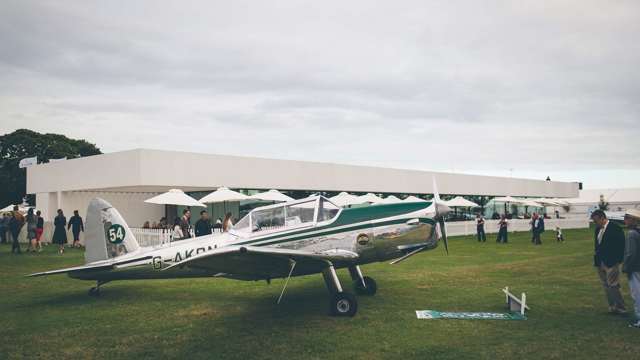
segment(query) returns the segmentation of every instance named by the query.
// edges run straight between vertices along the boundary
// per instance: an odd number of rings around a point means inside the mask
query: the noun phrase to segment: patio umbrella
[[[274,189],[272,189],[267,191],[249,196],[248,198],[251,199],[278,202],[285,202],[294,200],[294,199]]]
[[[384,203],[384,200],[381,198],[372,193],[368,193],[365,195],[359,196],[360,203],[365,203],[365,202],[369,203],[376,204]]]
[[[507,197],[497,197],[492,200],[495,202],[504,202],[505,214],[508,212],[507,209],[508,205],[511,203],[513,203],[520,204],[522,200],[514,198],[510,196],[505,196]]]
[[[415,196],[411,195],[403,200],[403,202],[428,202],[428,201],[421,198],[419,198]]]
[[[329,200],[336,205],[339,206],[343,207],[351,205],[360,204],[362,203],[358,196],[350,194],[346,192],[342,192],[337,195],[330,198]]]
[[[222,202],[224,207],[224,212],[227,213],[226,205],[228,201],[235,201],[248,200],[251,198],[248,196],[240,193],[229,189],[226,187],[220,187],[211,193],[200,199],[201,203],[217,203]]]
[[[383,199],[383,203],[388,204],[399,203],[403,202],[402,200],[397,197],[393,195],[390,195]]]
[[[466,199],[461,196],[458,196],[448,201],[445,201],[446,205],[453,208],[460,207],[480,207],[477,203],[470,201]]]
[[[170,189],[170,190],[162,194],[155,196],[144,201],[147,203],[169,205],[193,206],[200,207],[207,207],[197,200],[186,194],[180,189]]]

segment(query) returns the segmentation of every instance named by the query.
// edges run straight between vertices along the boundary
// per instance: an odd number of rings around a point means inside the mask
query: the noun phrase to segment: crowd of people
[[[224,219],[219,218],[212,222],[207,210],[202,210],[198,219],[192,227],[191,220],[192,215],[190,209],[184,209],[181,217],[176,217],[172,223],[168,223],[166,217],[161,218],[158,222],[151,223],[147,221],[143,224],[143,228],[148,229],[162,229],[171,231],[173,240],[179,240],[211,234],[215,231],[225,232],[230,230],[234,223],[233,217],[231,212],[226,212]]]
[[[529,223],[532,235],[531,242],[535,245],[542,245],[541,236],[545,229],[545,216],[535,212],[531,214]],[[508,234],[509,218],[504,214],[499,215],[497,224],[498,228],[496,242],[505,244],[508,243]],[[482,214],[478,213],[476,216],[476,233],[478,242],[486,242],[486,234],[485,230],[486,220]],[[556,239],[558,243],[564,242],[564,237],[562,233],[562,229],[557,225],[555,230],[556,234]]]
[[[11,253],[20,255],[22,251],[19,239],[21,232],[26,225],[26,236],[28,243],[26,251],[35,253],[42,251],[44,228],[44,219],[39,210],[36,211],[32,208],[28,208],[26,216],[23,215],[18,206],[14,206],[12,211],[4,213],[0,221],[0,243],[6,243],[11,242],[12,246]],[[80,240],[80,233],[84,231],[84,225],[82,217],[79,214],[78,210],[74,210],[74,215],[67,221],[62,209],[57,209],[57,215],[54,219],[54,231],[50,242],[59,246],[58,252],[63,255],[65,246],[68,242],[67,235],[67,231],[71,230],[73,237],[73,242],[71,246],[77,248],[81,247]]]

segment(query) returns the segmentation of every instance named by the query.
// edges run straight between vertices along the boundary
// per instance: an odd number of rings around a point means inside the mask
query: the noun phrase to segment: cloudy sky
[[[584,182],[586,188],[640,187],[640,1],[423,1],[146,1],[2,1],[0,13],[0,133],[26,128],[88,139],[106,152],[140,148],[151,148],[484,174]]]

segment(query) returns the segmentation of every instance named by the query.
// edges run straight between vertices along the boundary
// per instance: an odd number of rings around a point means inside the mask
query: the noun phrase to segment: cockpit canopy
[[[340,211],[340,207],[337,206],[323,196],[313,196],[304,199],[278,204],[260,207],[253,210],[239,221],[232,229],[233,232],[248,233],[272,230],[281,230],[287,228],[292,228],[308,226],[329,221],[335,218]]]

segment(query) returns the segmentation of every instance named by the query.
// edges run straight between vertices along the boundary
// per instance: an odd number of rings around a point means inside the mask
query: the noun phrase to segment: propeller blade
[[[439,220],[440,228],[442,233],[443,241],[445,249],[447,255],[449,254],[448,245],[447,235],[446,230],[446,225],[443,217],[440,217]]]

